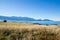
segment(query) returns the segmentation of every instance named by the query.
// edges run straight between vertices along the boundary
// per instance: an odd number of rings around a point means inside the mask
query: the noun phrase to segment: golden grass
[[[25,23],[11,22],[7,22],[3,23],[5,22],[0,22],[0,40],[60,40],[60,25],[47,25],[49,26],[43,25],[31,24]]]

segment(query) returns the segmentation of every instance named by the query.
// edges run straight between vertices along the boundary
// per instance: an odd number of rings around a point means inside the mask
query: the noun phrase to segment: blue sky
[[[0,0],[0,15],[3,16],[16,16],[29,17],[37,19],[49,19],[53,20],[60,21],[60,0]]]

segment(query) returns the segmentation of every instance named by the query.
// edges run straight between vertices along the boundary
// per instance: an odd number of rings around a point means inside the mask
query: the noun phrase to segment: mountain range
[[[4,16],[0,16],[0,21],[6,20],[12,22],[23,22],[34,23],[46,24],[60,24],[60,21],[56,21],[48,19],[43,19],[45,20],[40,19],[36,19],[28,17],[22,17],[10,16],[12,17]]]
[[[47,19],[41,20],[43,19],[36,19],[28,17],[22,17],[10,16],[12,17],[4,16],[0,16],[0,20],[10,20],[21,21],[53,21],[51,20]]]

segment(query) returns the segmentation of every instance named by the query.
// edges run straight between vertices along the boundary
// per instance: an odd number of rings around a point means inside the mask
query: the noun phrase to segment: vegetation
[[[24,23],[20,23],[14,22],[15,23],[9,22],[4,23],[6,22],[0,22],[0,40],[60,40],[60,25],[55,26],[57,25],[50,26],[42,25],[37,25]]]
[[[2,21],[5,22],[7,22],[7,20]]]

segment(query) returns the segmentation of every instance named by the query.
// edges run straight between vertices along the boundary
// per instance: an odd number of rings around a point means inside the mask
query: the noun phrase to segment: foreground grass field
[[[0,22],[0,40],[60,40],[60,25],[47,25],[49,26],[45,25],[41,25],[33,24],[24,23],[10,22]]]

